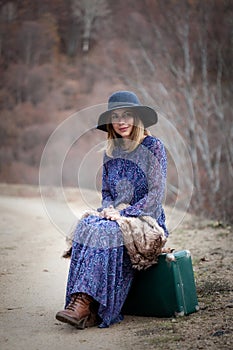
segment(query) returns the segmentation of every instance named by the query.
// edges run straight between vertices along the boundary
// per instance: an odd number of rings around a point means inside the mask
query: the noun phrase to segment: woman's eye
[[[124,120],[132,118],[133,116],[131,112],[125,112],[121,115],[114,114],[110,116],[112,117],[111,118],[112,122],[117,122],[121,119],[125,119]]]
[[[132,116],[132,113],[130,112],[126,112],[124,115],[124,117],[129,118],[133,117]]]
[[[118,115],[112,115],[111,118],[113,120],[118,120],[119,116],[118,118]]]

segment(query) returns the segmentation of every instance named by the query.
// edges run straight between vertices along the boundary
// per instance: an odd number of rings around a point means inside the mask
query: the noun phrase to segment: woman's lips
[[[119,131],[123,132],[127,130],[128,128],[129,127],[125,127],[123,128],[119,128]]]

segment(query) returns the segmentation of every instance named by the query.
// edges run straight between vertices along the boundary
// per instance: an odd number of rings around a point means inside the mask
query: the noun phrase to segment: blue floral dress
[[[134,274],[129,257],[123,243],[122,235],[117,222],[91,215],[79,222],[76,228],[72,248],[72,253],[67,285],[66,305],[70,302],[71,294],[79,292],[83,292],[93,297],[99,304],[98,313],[102,321],[99,327],[106,327],[122,320],[121,310],[130,288]],[[156,219],[159,225],[164,229],[168,237],[168,233],[165,223],[165,216],[162,204],[165,188],[167,166],[166,153],[163,143],[157,138],[150,136],[146,136],[140,145],[133,152],[126,152],[120,147],[115,148],[112,158],[104,154],[102,186],[102,206],[99,211],[111,205],[115,207],[119,204],[124,203],[128,204],[126,209],[121,210],[120,214],[124,216],[134,216],[149,215]]]

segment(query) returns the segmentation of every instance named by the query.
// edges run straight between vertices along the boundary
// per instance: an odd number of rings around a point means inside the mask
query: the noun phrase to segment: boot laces
[[[72,296],[71,301],[66,308],[67,309],[74,311],[75,311],[78,304],[80,304],[80,301],[82,304],[85,303],[85,305],[87,301],[90,302],[89,297],[88,299],[86,295],[84,294],[86,293],[77,293]]]

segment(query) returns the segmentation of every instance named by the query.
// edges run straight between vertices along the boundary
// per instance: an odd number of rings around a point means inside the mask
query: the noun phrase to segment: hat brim
[[[102,113],[99,117],[98,122],[97,129],[107,132],[107,130],[108,118],[111,112],[117,109],[127,108],[128,109],[132,109],[138,112],[139,117],[142,121],[145,128],[146,128],[153,125],[157,123],[158,119],[157,112],[156,114],[155,110],[147,106],[119,106]]]

